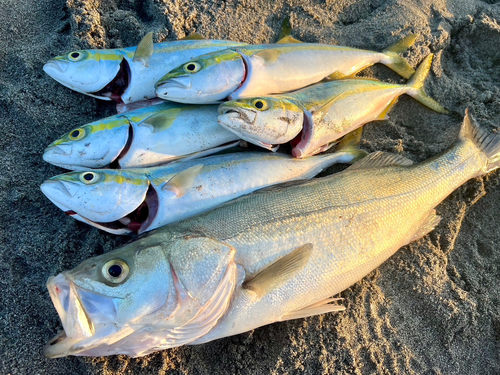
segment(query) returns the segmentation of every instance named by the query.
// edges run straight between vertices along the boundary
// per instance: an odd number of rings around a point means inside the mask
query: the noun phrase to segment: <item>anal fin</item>
[[[268,266],[252,278],[244,283],[242,287],[253,293],[257,299],[261,298],[272,290],[278,287],[296,275],[306,264],[314,246],[309,243],[299,247]]]
[[[392,108],[398,101],[399,98],[397,97],[393,99],[387,106],[375,119],[376,120],[386,120],[390,117],[388,117],[388,113]]]
[[[345,310],[345,306],[331,302],[337,302],[343,300],[342,298],[328,298],[312,305],[306,307],[299,310],[293,311],[282,316],[279,320],[282,321],[297,319],[333,312],[341,311]]]
[[[435,228],[439,223],[441,220],[441,216],[437,215],[435,210],[432,210],[425,220],[424,221],[422,225],[417,232],[416,232],[411,241],[415,241],[420,239],[422,238],[435,229]]]

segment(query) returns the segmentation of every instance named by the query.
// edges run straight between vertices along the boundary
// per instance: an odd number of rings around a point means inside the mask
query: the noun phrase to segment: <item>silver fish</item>
[[[184,103],[201,104],[216,103],[226,98],[232,100],[293,91],[318,82],[325,78],[340,79],[351,77],[360,71],[376,63],[383,63],[407,79],[415,72],[400,54],[412,45],[418,36],[410,35],[381,52],[377,52],[339,46],[310,43],[302,43],[290,37],[273,45],[259,45],[231,48],[202,55],[172,70],[156,83],[156,95],[161,98]]]
[[[75,128],[55,141],[46,148],[43,155],[45,161],[70,170],[81,170],[91,168],[101,168],[114,164],[121,168],[144,167],[162,164],[181,158],[187,159],[210,155],[237,143],[238,137],[220,126],[217,122],[217,106],[191,106],[168,102],[163,103],[112,116]]]
[[[141,41],[137,47],[95,50],[95,49],[73,51],[67,54],[55,57],[47,62],[43,68],[46,73],[61,84],[75,91],[103,100],[113,100],[119,103],[130,103],[156,97],[154,85],[166,72],[187,61],[200,55],[230,47],[246,45],[242,43],[220,40],[206,40],[195,33],[192,39],[153,44],[152,33],[148,33]]]
[[[251,194],[197,217],[167,226],[117,250],[85,261],[74,269],[50,278],[46,283],[65,330],[44,348],[45,356],[128,354],[132,356],[140,356],[162,349],[202,343],[247,331],[274,322],[305,317],[344,309],[332,296],[342,291],[376,268],[400,248],[432,231],[439,221],[434,208],[455,189],[468,180],[496,169],[500,163],[500,134],[486,134],[466,115],[458,140],[446,152],[414,166],[408,159],[393,154],[373,153],[343,172],[323,178],[296,183]]]
[[[388,119],[387,114],[401,95],[407,94],[433,110],[442,113],[446,113],[445,109],[424,92],[424,81],[428,74],[432,61],[432,55],[428,55],[424,60],[409,81],[403,85],[367,79],[348,79],[317,84],[291,93],[225,102],[219,106],[219,124],[247,141],[271,150],[277,150],[277,145],[293,141],[292,155],[299,158],[322,152],[334,145],[337,139],[371,121]]]
[[[169,223],[190,217],[213,208],[223,203],[267,186],[298,179],[309,179],[335,163],[351,163],[367,154],[353,145],[357,139],[348,140],[342,150],[335,153],[316,156],[302,160],[295,159],[285,154],[273,154],[266,152],[243,152],[232,154],[218,155],[205,158],[174,163],[162,167],[114,170],[88,170],[81,172],[73,172],[53,177],[41,185],[42,192],[55,204],[66,213],[76,219],[113,234],[121,234],[142,233],[162,226]]]

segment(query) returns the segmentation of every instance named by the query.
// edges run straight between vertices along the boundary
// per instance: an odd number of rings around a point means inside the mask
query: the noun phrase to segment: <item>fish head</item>
[[[80,170],[88,168],[101,168],[107,166],[117,160],[123,152],[126,152],[127,145],[131,142],[132,127],[126,117],[122,116],[114,116],[107,119],[100,120],[74,129],[64,135],[49,145],[44,151],[43,158],[45,161],[60,167],[71,170]]]
[[[80,50],[78,51],[73,51],[65,55],[58,56],[48,61],[43,68],[46,73],[61,84],[75,91],[104,100],[113,100],[121,102],[121,95],[126,89],[130,80],[130,69],[127,60],[122,52],[115,50]]]
[[[94,226],[112,233],[125,234],[139,230],[142,224],[147,225],[156,215],[158,205],[156,192],[144,174],[128,170],[88,170],[86,171],[72,172],[56,176],[44,182],[41,186],[41,190],[51,201],[68,215]]]
[[[220,125],[247,141],[267,149],[275,149],[274,145],[283,144],[292,140],[299,134],[303,126],[304,116],[304,112],[293,100],[282,97],[269,97],[271,96],[248,99],[240,99],[227,102],[220,105],[218,110],[219,114],[218,121]]]
[[[49,342],[44,349],[45,356],[53,358],[71,355],[108,355],[120,352],[131,355],[135,353],[134,345],[143,346],[145,341],[137,339],[128,344],[123,344],[146,324],[143,319],[160,310],[168,314],[175,309],[176,302],[169,262],[165,258],[159,245],[150,244],[142,246],[144,241],[139,240],[116,250],[87,260],[72,270],[63,272],[48,279],[47,286],[52,301],[61,321],[64,330]]]
[[[171,71],[159,80],[155,85],[157,96],[161,98],[182,103],[199,104],[217,103],[225,98],[242,84],[245,78],[246,71],[244,63],[240,54],[232,50],[229,49],[203,55],[178,67]]]

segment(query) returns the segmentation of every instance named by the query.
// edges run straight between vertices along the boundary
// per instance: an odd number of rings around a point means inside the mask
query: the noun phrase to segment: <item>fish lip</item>
[[[72,151],[72,145],[68,143],[62,143],[57,145],[53,144],[52,144],[45,148],[43,156],[45,161],[45,159],[46,155],[55,154],[63,155],[66,156],[71,155]],[[68,147],[63,147],[65,146],[70,146]]]
[[[155,85],[155,90],[158,96],[168,96],[168,91],[171,89],[188,89],[192,87],[192,82],[189,76],[180,76],[176,77],[170,78],[161,83]]]
[[[51,59],[45,64],[44,64],[43,68],[44,72],[53,78],[52,74],[50,72],[51,68],[56,70],[60,73],[65,73],[69,66],[69,62]]]

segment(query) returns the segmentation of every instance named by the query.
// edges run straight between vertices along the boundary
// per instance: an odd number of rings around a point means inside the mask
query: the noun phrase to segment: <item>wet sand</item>
[[[48,360],[42,356],[42,347],[62,328],[45,286],[45,279],[90,257],[109,251],[128,240],[100,232],[66,216],[38,190],[42,181],[63,171],[42,161],[43,148],[73,127],[113,114],[115,106],[74,92],[53,81],[41,70],[44,63],[53,56],[84,48],[110,48],[136,45],[148,31],[153,31],[155,41],[175,40],[195,31],[209,38],[230,39],[251,43],[275,42],[283,18],[290,15],[294,37],[304,41],[343,45],[379,51],[412,32],[421,35],[406,56],[414,68],[430,52],[437,54],[425,90],[451,112],[448,116],[434,113],[407,96],[400,99],[387,120],[366,125],[361,147],[369,151],[381,150],[399,153],[418,163],[442,151],[454,141],[467,106],[486,130],[500,126],[500,7],[497,1],[460,0],[296,1],[175,1],[162,3],[150,1],[39,0],[23,2],[4,0],[0,5],[0,125],[3,133],[0,139],[1,290],[0,305],[0,373],[5,374],[204,374],[379,373],[402,374],[492,374],[500,372],[500,172],[465,183],[436,209],[442,220],[433,233],[401,250],[378,269],[341,294],[347,307],[344,312],[270,325],[248,333],[202,345],[162,351],[136,360],[121,355],[107,358],[74,357]],[[374,66],[361,75],[399,83],[404,81],[384,66]]]

